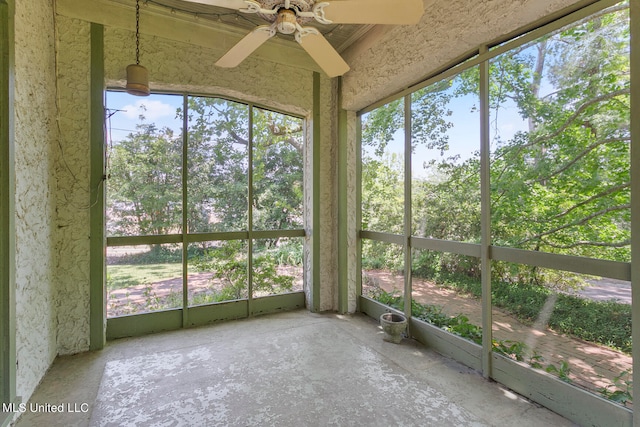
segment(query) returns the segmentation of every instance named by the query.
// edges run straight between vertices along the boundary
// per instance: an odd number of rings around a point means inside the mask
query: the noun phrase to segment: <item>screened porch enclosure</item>
[[[482,383],[501,396],[495,407],[485,396],[462,403],[467,421],[489,422],[497,407],[516,417],[526,407],[556,419],[580,425],[640,426],[639,384],[632,381],[639,361],[638,338],[640,263],[640,121],[635,119],[640,103],[640,2],[627,0],[539,0],[475,2],[424,2],[424,15],[412,25],[328,25],[323,35],[351,69],[339,78],[329,77],[292,35],[273,36],[233,69],[214,65],[263,18],[242,13],[217,14],[216,7],[182,0],[136,0],[61,0],[38,2],[0,0],[0,395],[0,427],[28,425],[35,419],[90,426],[92,413],[20,417],[20,403],[61,400],[56,384],[62,371],[69,399],[88,399],[89,411],[105,409],[98,395],[106,364],[128,359],[133,384],[144,376],[145,357],[163,359],[163,346],[178,334],[174,354],[191,355],[191,337],[209,355],[222,355],[212,336],[223,338],[228,366],[254,366],[261,381],[258,354],[269,357],[279,380],[299,374],[291,392],[314,389],[306,417],[327,390],[374,376],[370,391],[386,384],[398,392],[403,384],[446,389],[441,400],[420,399],[421,394],[400,394],[400,404],[421,409],[403,419],[415,420],[430,405],[462,401],[485,387],[467,391],[463,385]],[[135,97],[125,92],[127,66],[135,58],[150,71],[150,97]],[[406,316],[409,328],[399,346],[383,341],[377,320],[387,311]],[[354,415],[369,402],[355,390],[335,405]],[[431,383],[430,373],[446,365],[446,374],[475,376],[473,381],[450,388],[445,375]],[[377,376],[375,362],[399,376]],[[135,354],[137,343],[156,343],[146,352]],[[232,349],[243,349],[244,362],[235,361]],[[411,359],[404,369],[394,365],[398,357]],[[190,368],[176,355],[175,369]],[[313,370],[324,359],[338,364]],[[243,326],[244,343],[232,334]],[[68,386],[90,381],[89,389]],[[288,339],[295,328],[302,341]],[[279,331],[262,334],[273,323]],[[291,415],[291,404],[277,409]]]

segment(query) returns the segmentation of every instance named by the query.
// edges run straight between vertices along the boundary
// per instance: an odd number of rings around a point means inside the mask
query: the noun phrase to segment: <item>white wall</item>
[[[59,297],[57,314],[58,334],[58,352],[63,355],[89,350],[89,246],[90,242],[89,209],[92,202],[90,196],[89,133],[90,35],[90,25],[85,22],[59,17],[56,21],[58,49],[57,56],[57,77],[60,133],[60,143],[56,145],[56,171],[57,227],[56,252],[58,256],[56,270],[56,283]]]
[[[56,335],[56,294],[53,282],[53,270],[56,262],[54,242],[55,230],[55,209],[53,163],[53,147],[57,139],[57,130],[55,88],[55,74],[53,1],[15,1],[15,156],[16,300],[17,395],[28,399],[57,354]]]

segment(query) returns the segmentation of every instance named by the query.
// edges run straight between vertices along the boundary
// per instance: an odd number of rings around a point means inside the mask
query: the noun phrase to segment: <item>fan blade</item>
[[[337,0],[329,2],[326,6],[321,8],[324,12],[324,16],[327,20],[337,24],[379,24],[410,25],[418,23],[424,12],[424,7],[423,0]]]
[[[242,9],[247,7],[247,3],[243,0],[184,0],[189,2],[202,4],[220,7],[237,10]]]
[[[238,65],[259,47],[276,34],[275,29],[271,26],[264,25],[266,26],[260,26],[248,34],[234,46],[214,64],[225,68],[232,68]]]
[[[303,48],[325,72],[330,77],[334,77],[342,75],[351,69],[338,53],[322,35],[316,30],[312,28],[305,28],[302,33],[296,34],[296,39]]]

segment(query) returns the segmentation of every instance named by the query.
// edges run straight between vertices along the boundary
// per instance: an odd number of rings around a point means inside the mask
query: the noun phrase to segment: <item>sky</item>
[[[109,144],[116,143],[136,131],[136,125],[140,123],[139,117],[142,113],[148,122],[154,122],[159,128],[168,127],[179,133],[182,126],[182,121],[176,118],[176,109],[182,107],[183,99],[181,95],[154,94],[147,97],[138,97],[123,92],[107,91],[105,98],[107,114],[111,118],[107,120],[107,138]],[[454,125],[447,133],[449,137],[449,150],[445,153],[446,157],[459,155],[461,161],[468,159],[480,148],[479,115],[477,111],[478,101],[477,97],[469,95],[464,97],[453,98],[449,106],[452,112],[449,119]],[[501,113],[498,130],[503,140],[509,140],[516,131],[526,129],[526,124],[519,116],[514,106],[505,105],[505,109]],[[438,160],[442,159],[439,150],[430,150],[422,146],[415,150],[412,160],[412,173],[414,177],[424,177],[428,174],[423,167],[423,163],[434,159]],[[403,155],[404,135],[403,131],[397,131],[394,139],[387,147],[388,152]]]
[[[154,122],[160,127],[169,127],[179,132],[182,126],[182,121],[176,118],[176,109],[182,106],[183,100],[181,95],[164,95],[153,94],[147,97],[134,96],[124,92],[107,91],[105,98],[105,103],[107,110],[107,117],[111,115],[110,120],[107,121],[107,137],[110,138],[110,142],[116,142],[126,138],[128,134],[136,132],[136,125],[140,123],[138,115],[143,114],[146,118],[146,122]]]
[[[449,138],[449,149],[441,157],[440,150],[427,148],[423,146],[417,147],[412,156],[412,177],[417,178],[425,178],[429,172],[423,168],[424,163],[433,160],[437,161],[454,156],[460,156],[459,163],[472,157],[475,152],[480,150],[480,118],[478,110],[479,104],[477,96],[468,95],[463,97],[453,98],[448,106],[452,113],[447,119],[454,125],[446,133]],[[511,139],[516,132],[527,130],[527,122],[521,118],[513,102],[502,105],[496,129],[491,129],[492,138],[497,132],[503,141]],[[397,154],[401,159],[404,154],[404,133],[401,129],[394,134],[394,138],[387,147],[387,152]],[[373,153],[373,147],[363,147],[363,150],[369,154]]]

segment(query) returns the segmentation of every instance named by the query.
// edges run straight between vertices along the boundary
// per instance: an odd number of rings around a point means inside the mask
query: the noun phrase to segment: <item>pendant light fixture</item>
[[[137,96],[146,96],[150,95],[148,72],[146,68],[140,65],[139,56],[139,21],[140,11],[139,0],[136,0],[136,63],[128,65],[126,69],[127,76],[126,91],[128,93]]]

